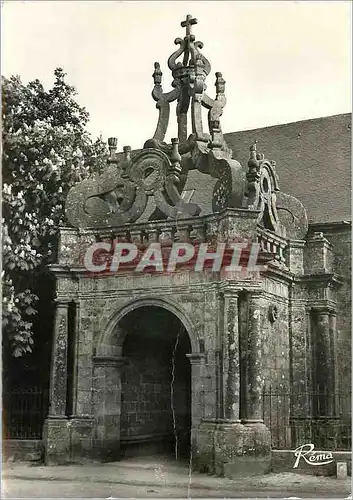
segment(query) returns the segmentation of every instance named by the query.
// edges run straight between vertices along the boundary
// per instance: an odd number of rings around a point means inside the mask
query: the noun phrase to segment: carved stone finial
[[[257,221],[267,229],[274,231],[281,231],[277,210],[276,201],[276,194],[279,190],[278,183],[278,178],[273,163],[266,159],[262,153],[257,152],[256,140],[250,148],[250,158],[248,162],[249,171],[246,175],[248,182],[248,208],[261,211]]]
[[[181,157],[178,150],[179,139],[177,138],[172,138],[171,140],[172,146],[171,159],[172,163],[174,161],[181,161]]]
[[[225,80],[220,72],[216,72],[216,97],[213,99],[206,94],[206,79],[211,70],[210,63],[202,53],[203,43],[196,40],[191,31],[192,26],[198,23],[190,14],[181,24],[186,30],[186,37],[176,38],[175,43],[178,47],[168,59],[168,66],[172,74],[172,90],[164,92],[162,86],[162,71],[159,63],[155,61],[153,75],[154,85],[152,95],[159,113],[158,122],[153,137],[145,142],[143,150],[132,155],[130,146],[123,147],[123,153],[117,154],[118,141],[115,137],[108,140],[110,156],[107,160],[107,169],[96,179],[87,180],[71,189],[67,199],[66,210],[68,221],[76,227],[88,227],[117,226],[137,221],[146,209],[148,197],[153,196],[156,208],[150,219],[189,217],[200,215],[201,209],[197,204],[185,201],[181,194],[185,186],[188,172],[191,166],[203,173],[218,179],[213,190],[212,205],[214,211],[218,212],[228,207],[242,207],[246,180],[243,169],[237,161],[232,159],[232,152],[227,146],[223,136],[220,119],[226,104],[225,91]],[[178,132],[177,137],[172,139],[170,144],[164,143],[169,122],[170,112],[170,103],[177,101],[176,111]],[[208,109],[208,131],[203,130],[202,109]],[[191,132],[187,127],[191,121]]]
[[[131,146],[124,146],[123,149],[125,160],[129,162],[131,158]]]
[[[108,145],[110,156],[112,156],[116,153],[118,141],[116,137],[112,137],[108,138]]]
[[[154,84],[159,86],[161,85],[162,77],[162,72],[160,68],[160,64],[157,62],[155,62],[154,65],[154,72],[152,76],[154,80]]]
[[[170,173],[173,177],[176,182],[178,183],[180,179],[181,171],[181,156],[178,149],[179,142],[179,138],[172,138],[171,141],[172,144],[172,148],[170,156],[171,166]]]
[[[190,36],[191,34],[191,29],[192,25],[194,25],[198,23],[197,19],[196,18],[192,18],[192,15],[188,14],[186,17],[186,20],[181,22],[181,26],[186,28],[186,36]]]
[[[215,82],[217,96],[220,94],[224,94],[225,90],[225,85],[226,81],[225,81],[221,72],[217,72],[215,73],[216,79],[216,84]]]
[[[256,145],[258,141],[256,139],[252,145],[251,144],[250,151],[250,157],[248,163],[249,170],[252,171],[255,169],[258,169],[259,165],[259,163],[257,157],[257,152]]]

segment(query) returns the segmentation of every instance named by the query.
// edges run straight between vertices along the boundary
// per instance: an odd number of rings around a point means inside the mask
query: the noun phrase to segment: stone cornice
[[[340,232],[343,230],[350,230],[351,228],[352,222],[350,221],[340,221],[336,222],[318,223],[313,223],[309,224],[308,233],[315,232]]]
[[[59,232],[67,232],[81,236],[88,235],[99,235],[102,237],[108,237],[113,233],[123,233],[131,231],[140,231],[148,228],[152,230],[156,229],[163,230],[170,230],[171,226],[176,223],[180,226],[189,225],[199,225],[204,223],[220,221],[228,217],[235,219],[252,219],[257,220],[258,216],[260,212],[257,210],[250,210],[246,208],[226,208],[219,212],[202,215],[196,218],[192,217],[175,220],[171,219],[166,220],[138,222],[126,224],[119,226],[107,226],[82,229],[77,229],[69,227],[61,227]],[[258,228],[256,223],[255,223],[254,229]]]
[[[278,266],[275,265],[271,263],[267,265],[267,270],[262,272],[262,275],[265,277],[272,278],[276,279],[281,282],[286,282],[287,284],[292,283],[295,277],[295,275],[287,269],[283,269]]]
[[[263,293],[263,289],[261,281],[257,281],[245,280],[241,281],[227,282],[221,282],[219,285],[219,294],[222,296],[228,295],[229,296],[234,296],[241,292],[257,293]]]
[[[51,264],[47,266],[55,275],[72,279],[78,279],[80,274],[88,274],[87,270],[84,266],[76,267],[67,266],[59,264]]]
[[[323,236],[314,236],[316,235],[315,231],[314,233],[309,234],[306,240],[306,247],[323,247],[327,248],[331,250],[333,249],[333,246],[326,237],[325,237],[323,232],[321,232]],[[320,235],[320,231],[318,234]]]
[[[54,298],[54,302],[56,307],[56,309],[61,309],[59,308],[66,309],[69,307],[70,302],[72,302],[72,298],[71,300],[67,295],[63,296],[58,294],[57,297]]]
[[[189,359],[190,363],[195,365],[200,364],[205,361],[206,357],[206,353],[197,353],[193,352],[195,353],[186,354],[186,357]]]
[[[328,287],[330,286],[334,288],[338,288],[342,285],[344,281],[341,276],[340,276],[335,273],[320,273],[316,274],[306,274],[299,276],[295,277],[295,281],[300,283],[320,285],[320,284],[324,287]]]
[[[332,314],[336,315],[337,313],[337,304],[332,301],[328,300],[323,300],[321,301],[316,301],[311,303],[311,300],[308,305],[311,311],[314,311],[318,313],[327,314]]]
[[[299,240],[289,239],[288,242],[288,247],[291,248],[304,248],[306,241],[304,240]]]

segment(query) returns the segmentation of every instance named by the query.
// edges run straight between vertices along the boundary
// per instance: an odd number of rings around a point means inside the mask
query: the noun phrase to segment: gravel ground
[[[351,491],[351,479],[339,480],[334,477],[315,476],[292,473],[269,474],[264,476],[242,477],[232,480],[193,472],[190,478],[188,468],[184,466],[161,463],[144,463],[131,461],[119,463],[59,466],[51,467],[17,463],[3,464],[3,477],[2,498],[146,498],[150,497],[195,498],[286,498],[290,497],[305,498],[347,498]]]

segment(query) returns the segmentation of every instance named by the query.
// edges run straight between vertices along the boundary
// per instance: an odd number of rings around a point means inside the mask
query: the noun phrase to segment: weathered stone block
[[[198,470],[232,478],[243,475],[263,474],[270,470],[271,458],[271,435],[269,429],[263,424],[244,425],[239,423],[223,423],[215,421],[203,421],[195,432],[194,436],[193,467]]]
[[[49,417],[45,422],[43,432],[43,440],[45,444],[45,465],[57,465],[70,463],[71,459],[70,452],[70,431],[67,418],[61,418]]]
[[[71,461],[75,463],[79,463],[84,462],[91,459],[93,455],[92,453],[94,438],[94,427],[95,423],[93,418],[85,418],[79,417],[71,419],[69,425],[70,429],[71,441]]]

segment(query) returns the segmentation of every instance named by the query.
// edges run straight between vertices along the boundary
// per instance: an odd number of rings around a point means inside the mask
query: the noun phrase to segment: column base
[[[271,463],[271,434],[268,428],[262,423],[258,423],[254,422],[250,425],[245,425],[239,422],[203,421],[198,428],[193,433],[193,454],[192,458],[193,468],[196,470],[230,478],[235,478],[241,476],[246,476],[264,474],[270,471]]]
[[[45,465],[61,465],[70,463],[70,434],[67,417],[48,416],[48,417],[45,421],[43,431],[44,454]]]
[[[97,459],[94,444],[95,425],[95,421],[92,417],[74,416],[69,421],[71,447],[70,445],[71,459],[72,463],[79,463],[92,462],[92,460]]]
[[[82,463],[91,462],[95,460],[100,460],[100,454],[97,450],[97,447],[94,439],[95,425],[95,421],[90,417],[79,416],[70,418],[49,416],[45,421],[43,433],[43,437],[45,452],[45,465],[61,465],[71,463]]]

